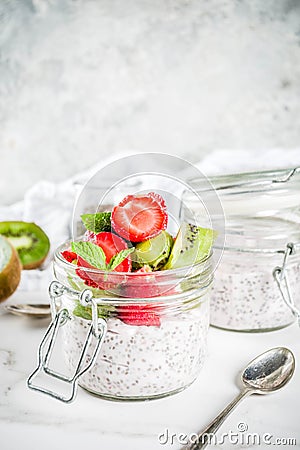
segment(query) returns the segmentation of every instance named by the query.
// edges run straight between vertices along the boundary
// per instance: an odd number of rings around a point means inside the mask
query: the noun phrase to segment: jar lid
[[[300,243],[300,220],[298,223],[290,220],[286,220],[279,217],[252,217],[246,218],[236,217],[228,221],[226,227],[226,240],[225,249],[234,251],[276,253],[285,251],[286,246],[290,241],[295,244]]]
[[[237,216],[263,216],[272,215],[295,208],[300,208],[300,167],[271,171],[266,171],[234,174],[228,175],[211,177],[209,180],[219,197],[221,201],[224,211],[226,217]],[[206,191],[207,187],[203,186],[200,179],[190,180],[191,184],[197,192],[202,192]]]
[[[209,180],[219,197],[223,208],[226,220],[226,241],[225,248],[239,251],[275,253],[284,251],[287,243],[292,242],[300,246],[300,168],[290,168],[281,170],[254,172],[211,177]],[[204,193],[208,197],[207,187],[203,186],[200,179],[194,179],[189,181],[198,193]],[[191,208],[198,211],[200,217],[202,213],[200,205],[191,202]],[[218,218],[214,218],[216,224]]]

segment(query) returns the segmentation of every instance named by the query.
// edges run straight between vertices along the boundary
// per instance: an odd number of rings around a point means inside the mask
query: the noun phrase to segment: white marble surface
[[[157,437],[168,428],[170,433],[189,434],[201,429],[212,419],[217,412],[239,392],[236,381],[240,369],[250,360],[258,354],[274,346],[286,346],[293,350],[297,360],[300,360],[299,331],[296,325],[279,331],[261,334],[247,334],[227,332],[210,328],[209,339],[209,352],[205,367],[196,382],[185,391],[172,397],[150,402],[134,403],[105,401],[91,395],[80,389],[75,403],[66,405],[26,389],[26,378],[36,365],[36,349],[47,324],[1,313],[0,321],[0,450],[48,450],[69,448],[75,450],[86,448],[117,450],[157,450],[167,448],[176,450],[181,448],[180,444],[161,445]],[[244,401],[225,423],[219,432],[237,431],[238,424],[245,423],[248,427],[247,433],[272,434],[274,438],[295,438],[300,447],[299,413],[300,403],[300,388],[299,373],[297,369],[295,375],[285,388],[275,394],[263,397],[252,397]],[[28,294],[19,291],[8,302],[47,301],[46,291]],[[269,448],[271,445],[249,446],[227,444],[221,448],[239,449],[244,448],[258,449]],[[297,446],[287,445],[282,448],[293,449]]]
[[[126,0],[8,0],[1,0],[0,5],[0,204],[8,204],[23,197],[23,191],[41,179],[60,181],[110,155],[126,149],[134,151],[157,151],[180,155],[195,162],[215,148],[289,148],[298,146],[300,138],[299,116],[300,72],[299,22],[300,4],[299,0]]]

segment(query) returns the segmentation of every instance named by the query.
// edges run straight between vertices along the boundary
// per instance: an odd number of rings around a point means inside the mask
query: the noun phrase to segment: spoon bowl
[[[254,389],[256,392],[261,394],[273,392],[283,387],[292,377],[295,369],[295,359],[293,354],[289,349],[282,347],[278,347],[269,350],[252,360],[245,369],[242,375],[242,382],[247,388]]]
[[[13,314],[20,316],[24,316],[34,318],[46,318],[51,316],[50,304],[15,304],[13,305],[7,305],[5,308],[7,311]]]

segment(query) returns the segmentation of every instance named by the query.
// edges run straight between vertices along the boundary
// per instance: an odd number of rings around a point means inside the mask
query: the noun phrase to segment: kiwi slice
[[[22,266],[20,260],[16,251],[6,238],[0,235],[0,302],[1,302],[8,298],[16,289],[19,284],[20,280]]]
[[[152,269],[157,270],[165,264],[169,256],[173,243],[173,239],[171,235],[166,231],[161,231],[158,235],[153,238],[147,240],[139,243],[136,245],[134,254],[132,255],[132,259],[136,261],[139,266],[149,265]]]
[[[34,269],[40,266],[46,258],[50,248],[50,243],[48,237],[40,227],[33,223],[18,221],[9,221],[5,222],[0,222],[0,234],[6,237],[18,252],[22,265],[23,269]]]
[[[183,223],[180,227],[168,260],[163,269],[175,269],[195,264],[205,259],[210,254],[213,242],[217,234],[214,230],[206,228],[202,228],[192,224],[187,223]]]

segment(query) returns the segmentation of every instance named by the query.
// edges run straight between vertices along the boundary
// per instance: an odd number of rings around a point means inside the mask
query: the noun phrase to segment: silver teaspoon
[[[43,318],[50,317],[51,313],[50,309],[50,305],[46,304],[12,304],[14,305],[9,305],[5,306],[5,309],[9,312],[16,315],[23,316],[38,318]]]
[[[278,347],[269,350],[255,358],[244,370],[242,374],[242,380],[243,388],[237,397],[223,410],[219,414],[198,436],[194,443],[187,450],[198,450],[206,448],[210,442],[211,438],[216,432],[228,416],[243,398],[252,394],[267,394],[275,391],[283,387],[291,378],[295,369],[295,359],[293,354],[289,349],[282,347]]]

